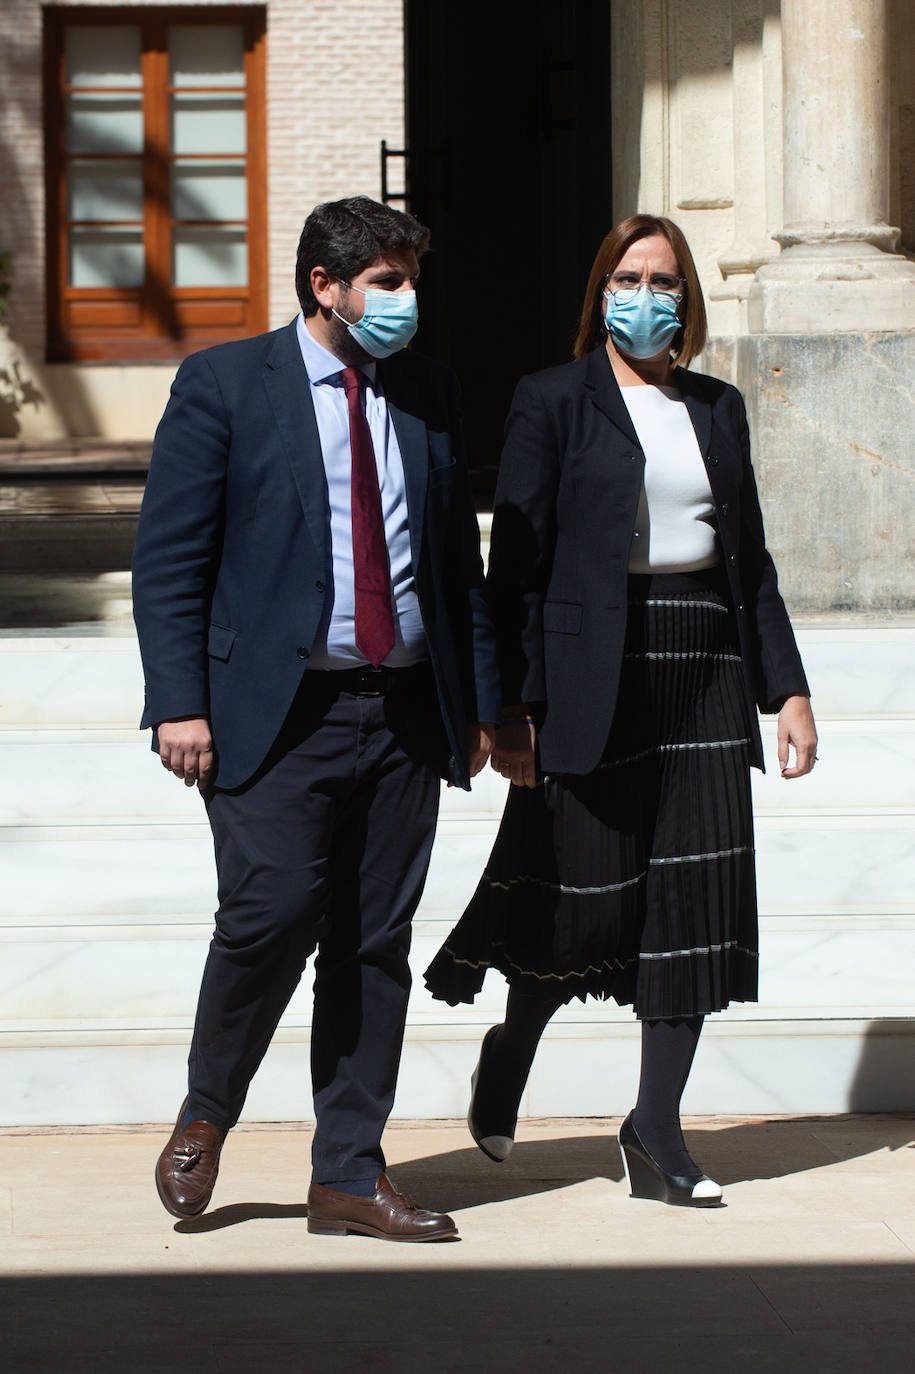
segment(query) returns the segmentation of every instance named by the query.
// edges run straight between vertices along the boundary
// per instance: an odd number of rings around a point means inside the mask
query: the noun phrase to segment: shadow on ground
[[[515,1200],[568,1187],[587,1179],[602,1178],[619,1183],[624,1176],[616,1139],[603,1133],[524,1142],[524,1123],[510,1159],[499,1166],[487,1160],[475,1147],[439,1153],[394,1164],[389,1170],[397,1187],[418,1197],[424,1206],[448,1212],[459,1212],[488,1204]],[[860,1117],[843,1130],[843,1118],[833,1117],[745,1122],[723,1127],[690,1129],[685,1133],[693,1155],[709,1175],[725,1186],[749,1180],[781,1178],[856,1158],[882,1148],[915,1148],[915,1116],[874,1116],[864,1137]],[[204,1233],[258,1219],[308,1215],[305,1206],[276,1206],[261,1201],[213,1208],[201,1218],[176,1223],[175,1231],[188,1234]]]
[[[433,1271],[418,1258],[410,1267],[392,1271],[236,1272],[9,1279],[5,1289],[4,1368],[11,1374],[155,1374],[192,1369],[197,1374],[246,1374],[262,1370],[336,1374],[365,1370],[409,1374],[523,1370],[528,1374],[621,1370],[634,1374],[695,1374],[737,1369],[759,1374],[814,1370],[842,1374],[877,1368],[884,1374],[909,1374],[915,1323],[911,1317],[912,1267],[904,1264],[711,1266],[707,1265],[634,1265],[524,1269],[464,1267]],[[340,1242],[347,1250],[376,1242]]]

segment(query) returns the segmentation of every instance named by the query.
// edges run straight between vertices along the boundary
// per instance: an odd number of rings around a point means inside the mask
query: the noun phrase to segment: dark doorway
[[[598,243],[611,225],[610,124],[610,2],[577,0],[406,0],[408,169],[409,207],[432,231],[432,249],[423,262],[420,327],[415,346],[453,365],[463,385],[470,462],[482,501],[493,486],[504,420],[517,378],[533,370],[569,360],[588,272]]]

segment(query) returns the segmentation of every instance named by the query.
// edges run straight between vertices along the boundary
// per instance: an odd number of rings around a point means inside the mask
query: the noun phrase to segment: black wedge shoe
[[[698,1178],[667,1174],[648,1151],[637,1134],[631,1112],[621,1124],[618,1139],[630,1195],[634,1198],[657,1200],[674,1206],[697,1207],[714,1207],[722,1205],[722,1188],[702,1173]]]
[[[501,1027],[495,1026],[488,1030],[482,1041],[479,1060],[471,1078],[471,1097],[467,1117],[467,1124],[471,1135],[477,1145],[490,1160],[500,1163],[505,1161],[510,1154],[514,1143],[514,1133],[517,1122],[517,1107],[510,1123],[504,1119],[500,1123],[485,1122],[479,1117],[477,1105],[477,1090],[486,1052],[487,1043]],[[499,1127],[509,1128],[501,1131]]]

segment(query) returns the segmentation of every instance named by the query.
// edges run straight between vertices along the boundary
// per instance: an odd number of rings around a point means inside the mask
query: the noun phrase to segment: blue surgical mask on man
[[[348,322],[334,310],[334,315],[344,323],[353,339],[374,359],[383,359],[405,347],[415,335],[418,324],[418,310],[415,290],[391,291],[370,288],[364,291],[347,283],[342,284],[364,296],[364,310],[362,318],[355,322]]]
[[[611,338],[620,351],[638,359],[652,358],[670,344],[683,323],[677,316],[678,301],[673,293],[654,294],[644,282],[637,289],[606,292],[605,323]]]

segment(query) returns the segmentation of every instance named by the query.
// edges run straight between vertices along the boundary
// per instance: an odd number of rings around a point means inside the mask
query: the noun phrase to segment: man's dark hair
[[[311,288],[310,273],[315,266],[323,266],[332,277],[348,282],[361,271],[380,259],[413,251],[420,256],[427,250],[430,232],[410,215],[364,196],[356,196],[317,205],[306,219],[298,245],[295,278],[296,291],[305,316],[310,317],[317,313],[318,305]]]

